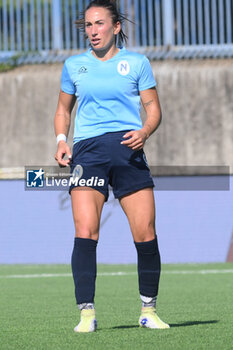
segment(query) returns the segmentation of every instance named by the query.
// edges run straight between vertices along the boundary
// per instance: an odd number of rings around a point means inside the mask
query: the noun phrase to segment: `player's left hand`
[[[146,132],[141,129],[140,130],[130,131],[126,133],[123,137],[124,139],[128,139],[123,141],[122,140],[121,144],[125,145],[130,148],[134,150],[138,150],[142,149],[148,137],[146,133]]]

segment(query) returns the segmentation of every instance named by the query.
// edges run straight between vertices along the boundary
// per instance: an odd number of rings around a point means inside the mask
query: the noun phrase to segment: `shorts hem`
[[[122,190],[121,193],[114,193],[114,191],[113,189],[114,197],[117,199],[122,198],[124,196],[139,190],[147,188],[154,188],[154,184],[152,181],[152,183],[150,182],[146,182],[148,183],[139,184],[134,186],[129,189]]]
[[[107,201],[109,196],[108,192],[104,191],[99,188],[89,186],[85,186],[88,187],[87,191],[89,188],[92,189],[96,190],[101,193],[105,196],[105,202]],[[71,196],[71,191],[76,188],[85,188],[81,186],[73,186],[69,188],[69,193]]]

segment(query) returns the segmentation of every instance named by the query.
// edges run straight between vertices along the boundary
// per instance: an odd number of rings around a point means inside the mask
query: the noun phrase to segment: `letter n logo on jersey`
[[[117,67],[119,74],[123,75],[124,76],[128,74],[130,70],[130,67],[128,62],[124,60],[123,60],[119,62]]]

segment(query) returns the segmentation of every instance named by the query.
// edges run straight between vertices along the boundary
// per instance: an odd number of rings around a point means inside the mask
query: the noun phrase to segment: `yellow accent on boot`
[[[159,329],[166,329],[170,328],[170,326],[161,320],[156,313],[156,311],[154,307],[143,307],[142,310],[141,315],[139,319],[139,323],[140,327],[146,328]]]
[[[95,310],[93,309],[85,309],[81,311],[81,318],[79,323],[74,329],[75,332],[85,333],[86,332],[93,332],[96,330],[97,326],[97,322],[95,316]]]

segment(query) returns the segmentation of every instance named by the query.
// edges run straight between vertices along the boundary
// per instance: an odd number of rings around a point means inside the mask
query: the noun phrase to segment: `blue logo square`
[[[44,186],[44,172],[41,167],[41,169],[37,170],[27,170],[26,175],[26,187],[35,188],[39,188]]]

